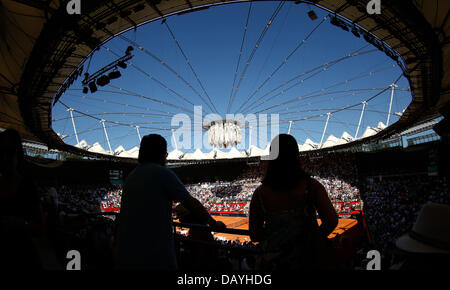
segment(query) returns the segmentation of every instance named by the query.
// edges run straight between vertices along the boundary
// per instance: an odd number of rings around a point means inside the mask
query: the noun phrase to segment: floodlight
[[[97,91],[97,87],[95,83],[95,81],[93,81],[89,83],[89,86],[91,93],[95,93]]]
[[[116,79],[121,77],[121,75],[120,71],[116,70],[111,72],[108,75],[109,79]]]
[[[109,76],[103,75],[97,79],[97,85],[101,86],[105,86],[105,85],[109,84],[110,80]]]

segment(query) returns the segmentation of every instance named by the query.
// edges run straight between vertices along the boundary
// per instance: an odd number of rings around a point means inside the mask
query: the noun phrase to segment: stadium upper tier
[[[261,157],[270,155],[269,154],[270,147],[269,144],[264,148],[260,148],[256,146],[252,145],[246,150],[239,151],[236,147],[232,147],[229,151],[222,151],[217,148],[215,148],[208,152],[204,152],[200,149],[196,149],[193,153],[186,153],[180,150],[175,149],[168,153],[167,160],[201,160],[224,159],[228,159],[254,157]],[[83,140],[75,146],[77,147],[90,152],[127,158],[138,158],[139,150],[137,146],[127,150],[121,145],[111,152],[103,148],[99,142],[90,145],[84,140]],[[304,142],[304,144],[298,145],[299,152],[315,150],[321,148],[327,148],[339,145],[350,143],[356,140],[345,131],[339,139],[331,134],[323,144],[316,143],[309,139]],[[377,128],[375,128],[368,126],[360,138],[365,138],[373,135],[385,128],[384,124],[380,122]]]

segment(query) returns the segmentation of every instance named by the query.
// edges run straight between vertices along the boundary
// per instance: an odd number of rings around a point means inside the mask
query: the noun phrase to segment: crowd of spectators
[[[326,157],[303,157],[304,169],[314,178],[324,185],[332,202],[341,204],[336,210],[340,211],[343,204],[364,203],[364,213],[368,231],[371,239],[367,249],[359,247],[354,255],[363,257],[367,251],[374,248],[380,251],[385,266],[393,264],[394,240],[409,231],[414,223],[421,208],[427,202],[450,204],[449,184],[445,177],[422,175],[390,177],[374,177],[359,181],[352,155],[344,154],[331,154]],[[75,239],[57,241],[66,248],[78,245],[93,248],[94,256],[106,258],[113,242],[114,220],[100,216],[89,216],[90,213],[98,213],[100,209],[120,208],[122,188],[116,185],[81,186],[77,185],[63,185],[52,187],[40,187],[41,198],[47,213],[53,211],[53,224],[62,229],[69,230]],[[261,165],[248,167],[235,181],[206,182],[186,185],[187,190],[212,212],[248,214],[248,205],[254,191],[260,185],[265,166]],[[224,246],[239,248],[248,248],[254,245],[249,241],[229,241],[216,236],[215,241]],[[73,218],[70,216],[81,213],[86,216]],[[180,234],[186,236],[186,232]]]
[[[399,237],[411,230],[420,210],[425,203],[430,202],[445,204],[450,204],[450,196],[448,180],[444,177],[421,175],[414,175],[410,176],[386,177],[369,178],[362,188],[361,192],[364,202],[365,216],[372,242],[375,247],[380,251],[385,265],[392,264],[391,260],[395,251],[394,241]]]
[[[254,191],[261,183],[264,172],[264,163],[254,166],[250,166],[240,174],[236,180],[226,181],[207,182],[186,185],[187,191],[206,206],[210,212],[234,213],[244,215],[248,215],[248,205]],[[353,202],[360,202],[359,190],[355,183],[356,174],[355,164],[349,154],[330,154],[325,157],[303,157],[302,161],[305,171],[324,185],[331,200],[335,205],[338,211],[344,211],[343,205],[336,203]],[[62,211],[66,213],[89,213],[103,211],[116,210],[120,208],[122,189],[120,185],[105,185],[64,185],[53,187],[41,187],[41,197],[54,199]]]
[[[361,210],[364,203],[364,212],[369,235],[371,240],[358,247],[354,254],[355,261],[360,260],[362,264],[355,263],[354,268],[365,269],[365,256],[368,250],[378,249],[382,256],[383,268],[387,268],[394,263],[395,253],[394,240],[411,230],[420,210],[425,203],[430,202],[445,204],[450,204],[450,197],[448,181],[445,177],[422,175],[368,178],[359,182],[355,163],[350,153],[343,154],[330,154],[325,157],[304,158],[303,164],[306,171],[325,186],[332,202],[337,203],[356,203]],[[260,183],[263,170],[261,166],[251,168],[242,174],[241,179],[235,183],[250,183],[251,189],[246,196],[249,200],[252,192]],[[205,200],[214,196],[206,191],[195,190],[196,194]],[[342,210],[341,205],[335,204],[337,211]],[[193,188],[198,189],[195,185]]]
[[[190,193],[193,196],[203,203],[206,208],[211,212],[225,212],[248,215],[248,204],[255,189],[259,186],[260,182],[253,179],[240,179],[233,182],[228,182],[204,183],[187,185],[187,189]]]
[[[87,269],[111,269],[112,265],[112,252],[114,240],[115,225],[115,221],[114,217],[97,215],[101,201],[103,196],[108,193],[108,188],[101,186],[96,187],[92,186],[85,187],[75,186],[71,187],[67,186],[59,187],[41,187],[41,203],[46,226],[46,230],[50,242],[61,266],[67,263],[65,259],[67,252],[72,249],[76,249],[83,253],[82,268]],[[90,195],[89,198],[84,198],[86,191]]]
[[[311,157],[302,157],[302,163],[305,171],[307,172],[314,178],[324,185],[329,195],[330,199],[335,205],[337,212],[343,212],[350,211],[356,208],[362,208],[360,196],[360,191],[357,185],[357,174],[356,163],[351,153],[334,153],[325,156]],[[248,168],[233,182],[223,182],[191,184],[187,186],[189,192],[198,199],[212,212],[232,212],[248,214],[248,204],[254,191],[261,183],[262,178],[264,174],[264,164],[262,163],[257,166],[252,166]],[[354,203],[351,205],[344,205],[341,203]]]
[[[312,156],[301,156],[301,162],[304,169],[307,172],[311,175],[329,178],[338,178],[348,180],[346,181],[353,184],[357,182],[358,175],[358,171],[355,156],[353,153],[345,152],[338,153],[330,153],[322,155]]]
[[[121,196],[122,190],[120,185],[100,184],[102,185],[72,185],[50,186],[43,186],[39,187],[39,192],[42,199],[52,199],[60,211],[67,213],[95,213],[100,211],[100,206],[107,208],[113,208],[120,207]]]
[[[120,186],[116,186],[116,187],[108,189],[105,195],[102,196],[101,207],[103,210],[108,209],[116,209],[120,208],[121,203],[122,189]]]
[[[350,184],[343,180],[336,178],[324,178],[317,176],[313,177],[320,182],[324,186],[328,193],[329,197],[332,202],[356,202],[360,201],[360,192],[358,187]]]

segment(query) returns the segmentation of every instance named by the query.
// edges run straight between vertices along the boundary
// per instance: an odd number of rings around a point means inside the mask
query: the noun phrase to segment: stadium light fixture
[[[330,23],[341,28],[342,29],[346,31],[349,31],[349,29],[345,23],[346,22],[344,22],[340,20],[335,16],[331,18]]]
[[[110,80],[110,79],[107,75],[103,75],[97,79],[97,85],[101,86],[105,86],[105,85],[109,84]]]
[[[127,68],[127,64],[123,61],[122,61],[117,64],[117,65],[122,68],[125,69]]]
[[[91,90],[91,94],[97,91],[96,85],[103,86],[109,84],[111,79],[116,79],[121,77],[121,74],[118,68],[126,69],[128,64],[124,63],[134,57],[130,52],[133,50],[133,47],[129,46],[126,51],[126,55],[123,56],[102,68],[94,73],[90,75],[89,73],[85,73],[85,77],[82,83],[84,87],[88,86]],[[87,92],[85,88],[82,89],[85,94]]]
[[[308,11],[308,15],[310,19],[314,21],[315,20],[318,18],[316,14],[313,10],[309,10],[311,11]]]
[[[120,71],[116,70],[111,72],[108,75],[109,79],[116,79],[121,77],[121,75]]]
[[[132,46],[128,46],[128,48],[126,50],[125,54],[127,55],[131,55],[131,51],[135,50],[134,49]]]
[[[351,31],[353,34],[355,36],[359,38],[360,38],[360,35],[358,29],[355,27],[353,27]]]
[[[330,23],[336,26],[339,26],[339,22],[336,17],[332,17],[330,20]]]
[[[89,86],[91,93],[95,93],[97,91],[97,87],[95,83],[95,81],[93,81],[89,83]]]

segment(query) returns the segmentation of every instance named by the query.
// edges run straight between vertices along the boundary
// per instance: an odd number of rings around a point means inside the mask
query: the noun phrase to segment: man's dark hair
[[[143,163],[155,162],[156,163],[162,161],[166,157],[167,153],[167,143],[165,139],[161,135],[155,134],[150,134],[143,137],[140,144],[139,156],[138,157],[138,162],[142,164]]]

